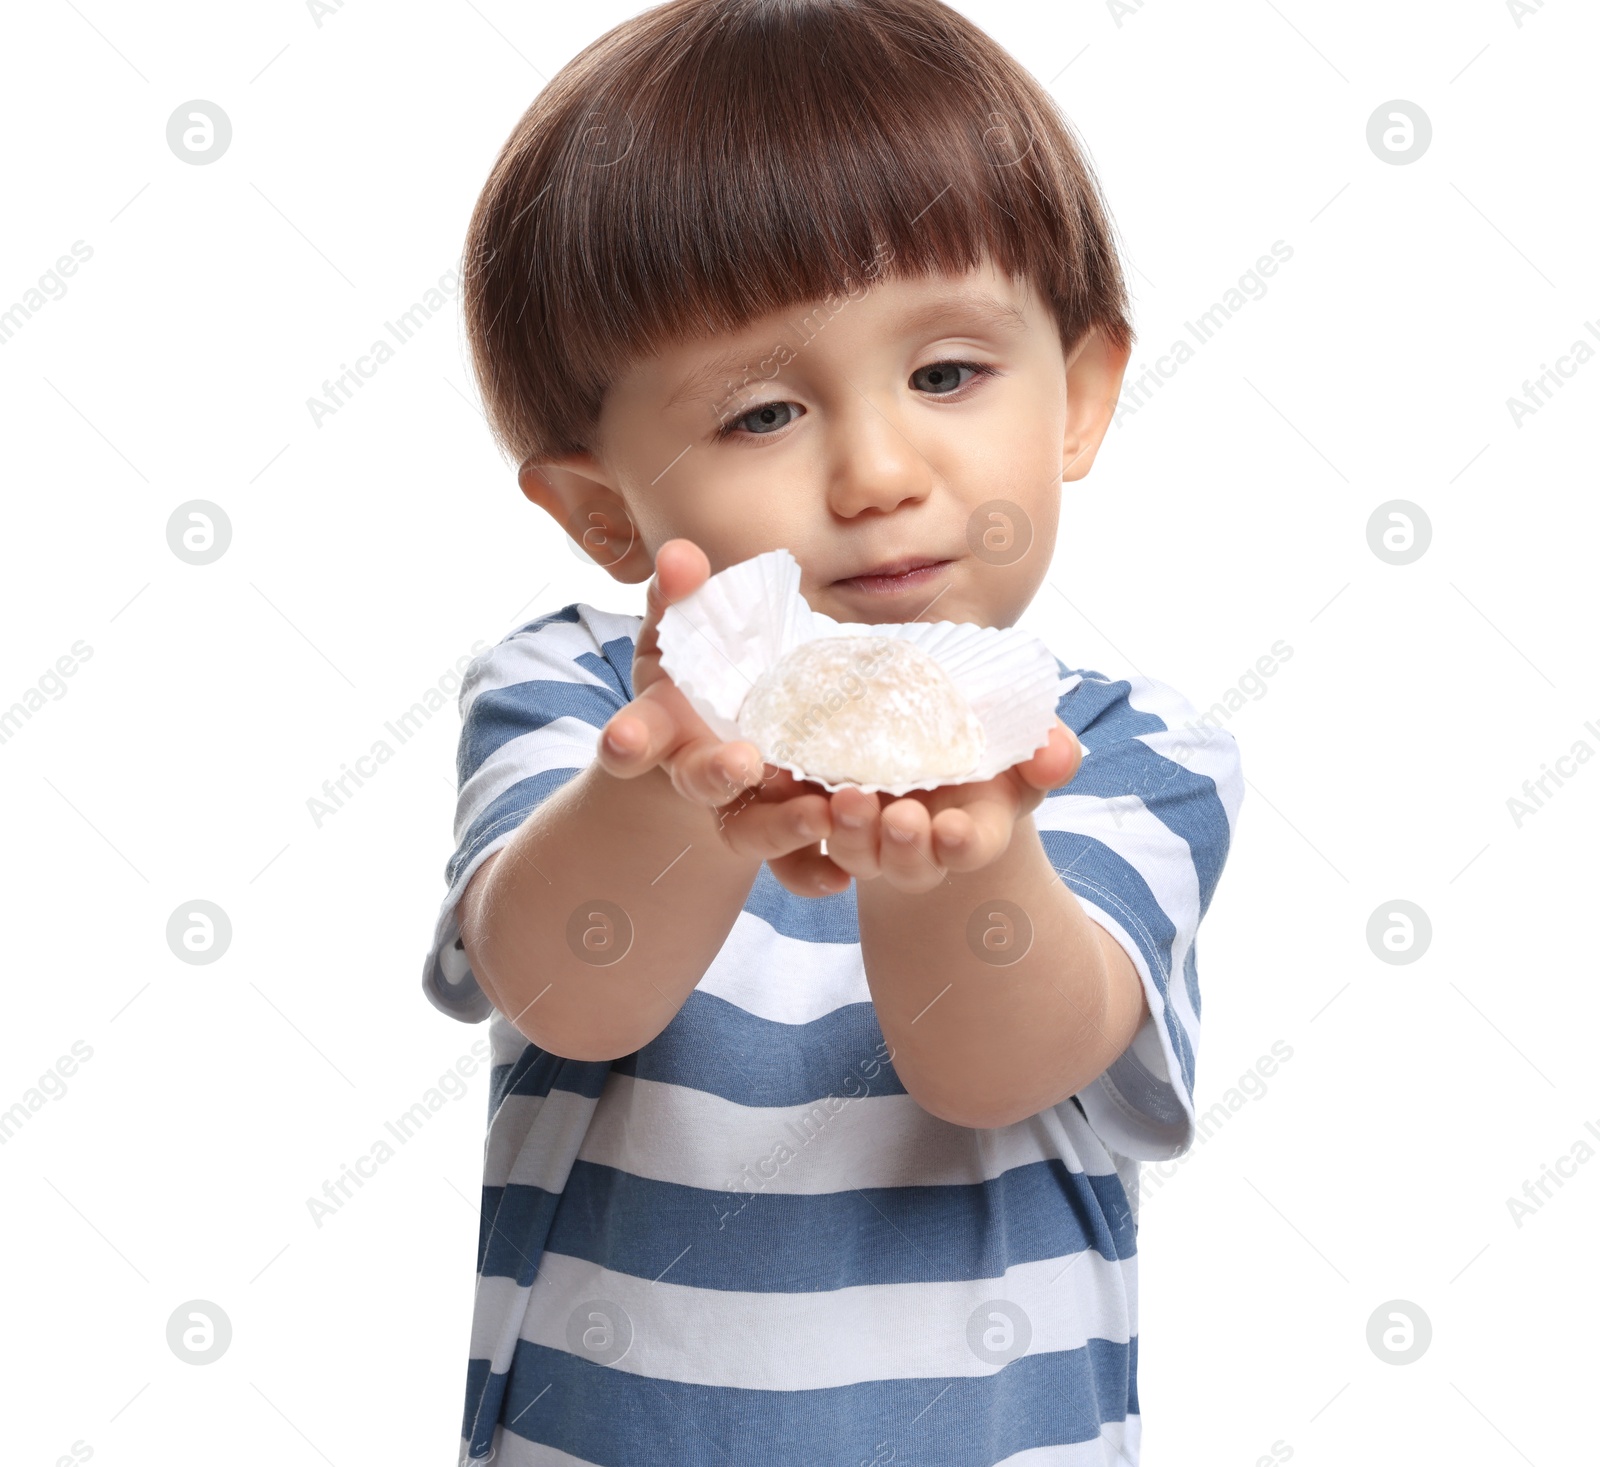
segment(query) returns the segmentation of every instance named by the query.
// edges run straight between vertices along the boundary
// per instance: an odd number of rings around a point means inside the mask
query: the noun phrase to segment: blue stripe
[[[486,1187],[481,1188],[477,1273],[510,1276],[526,1287],[533,1282],[560,1196],[532,1186],[514,1185],[506,1188]],[[584,1061],[562,1058],[529,1043],[512,1063],[494,1066],[491,1070],[489,1112],[490,1123],[507,1095],[545,1097],[555,1089],[597,1100],[612,1066],[606,1061]],[[553,1140],[550,1123],[538,1117],[524,1145],[537,1145],[541,1134],[547,1147]]]
[[[1162,719],[1127,703],[1132,684],[1125,682],[1082,682],[1062,697],[1056,712],[1091,748],[1073,780],[1045,796],[1078,795],[1105,798],[1134,795],[1189,846],[1199,886],[1201,917],[1206,913],[1229,851],[1231,835],[1225,810],[1213,779],[1157,753],[1139,740],[1138,735],[1171,730]],[[1086,673],[1085,678],[1101,678],[1099,673]]]
[[[1057,715],[1079,735],[1105,719],[1105,725],[1096,729],[1104,741],[1109,728],[1111,738],[1128,739],[1142,733],[1161,732],[1168,727],[1159,716],[1136,708],[1128,701],[1133,686],[1127,680],[1113,680],[1093,669],[1069,669],[1057,658],[1058,674],[1063,677],[1078,676],[1083,680],[1062,695],[1057,706]]]
[[[490,756],[509,741],[544,727],[562,716],[572,716],[599,730],[624,703],[614,689],[585,683],[534,679],[479,693],[472,702],[462,723],[457,755],[458,791]]]
[[[761,920],[785,937],[812,943],[855,944],[859,942],[855,883],[839,892],[818,898],[801,897],[783,887],[765,863],[761,865],[742,909]],[[548,770],[511,785],[476,814],[445,868],[447,887],[453,886],[457,877],[484,847],[500,836],[517,829],[547,796],[581,771],[574,767]]]
[[[781,885],[764,861],[742,909],[762,919],[783,936],[803,941],[843,944],[859,943],[855,881],[839,892],[816,898],[797,895]]]
[[[468,1452],[473,1457],[486,1457],[492,1448],[494,1426],[499,1420],[509,1374],[492,1374],[492,1362],[485,1358],[469,1358],[462,1438],[469,1443]]]
[[[579,603],[570,603],[554,612],[545,614],[507,634],[502,640],[502,644],[513,636],[536,631],[547,625],[554,623],[576,624],[580,621]]]
[[[1137,869],[1100,840],[1080,832],[1043,829],[1037,833],[1054,868],[1074,893],[1102,908],[1119,921],[1139,947],[1163,1000],[1169,995],[1175,926]],[[1185,1086],[1192,1096],[1194,1083],[1194,1054],[1189,1038],[1169,1001],[1164,1004],[1166,1027],[1179,1061]]]
[[[990,1375],[891,1380],[812,1390],[757,1390],[662,1381],[596,1363],[579,1355],[519,1340],[507,1377],[491,1377],[480,1367],[469,1379],[468,1424],[478,1415],[470,1451],[487,1455],[496,1417],[514,1434],[595,1463],[671,1463],[675,1467],[726,1467],[737,1462],[774,1467],[853,1467],[892,1445],[892,1454],[877,1460],[956,1467],[986,1467],[1023,1450],[1096,1440],[1103,1425],[1136,1412],[1137,1338],[1124,1344],[1095,1338],[1079,1349],[1025,1354]],[[928,1320],[927,1325],[965,1337],[966,1319]],[[474,1413],[473,1389],[482,1396],[483,1411]]]
[[[746,1107],[791,1107],[815,1104],[834,1096],[843,1105],[868,1095],[903,1095],[907,1093],[887,1057],[888,1050],[871,1001],[845,1004],[810,1022],[794,1024],[766,1019],[703,989],[695,988],[667,1025],[641,1050],[613,1061],[615,1070],[644,1079],[707,1093]]]
[[[1107,799],[1137,795],[1149,811],[1186,844],[1198,883],[1202,917],[1216,886],[1231,843],[1226,814],[1212,778],[1189,771],[1135,739],[1091,749],[1073,779],[1045,796],[1084,796]],[[1046,809],[1044,819],[1052,818]]]
[[[490,1092],[490,1120],[507,1095],[545,1097],[555,1088],[592,1099],[598,1099],[612,1062],[574,1060],[554,1055],[529,1042],[514,1062],[496,1066],[491,1071]]]
[[[543,1251],[576,1257],[611,1271],[698,1288],[761,1293],[813,1292],[858,1286],[997,1278],[1012,1266],[1093,1250],[1111,1261],[1135,1256],[1136,1236],[1129,1202],[1118,1175],[1075,1172],[1058,1158],[1026,1163],[987,1181],[967,1184],[905,1185],[812,1194],[764,1192],[754,1167],[723,1192],[656,1180],[579,1158],[559,1198],[531,1184],[484,1188],[479,1273],[531,1284]],[[798,1156],[803,1143],[790,1140],[790,1153]]]
[[[574,660],[581,666],[604,681],[618,693],[625,702],[633,700],[632,671],[635,643],[631,637],[619,637],[602,644],[602,657],[586,651]]]
[[[483,1186],[480,1201],[480,1221],[476,1268],[479,1275],[513,1278],[522,1287],[530,1286],[536,1276],[557,1207],[566,1207],[565,1194],[551,1193],[532,1185],[510,1184],[504,1187]]]
[[[580,771],[574,767],[548,770],[513,784],[480,811],[469,826],[460,845],[447,863],[445,870],[447,887],[453,887],[458,874],[476,858],[476,854],[498,837],[518,828],[541,802]]]

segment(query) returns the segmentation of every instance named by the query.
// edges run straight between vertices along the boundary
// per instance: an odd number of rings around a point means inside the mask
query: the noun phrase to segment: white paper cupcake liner
[[[898,796],[913,790],[984,781],[1027,759],[1048,742],[1058,700],[1078,679],[1060,677],[1054,656],[1039,639],[1015,627],[1001,629],[948,621],[875,624],[840,622],[812,610],[800,594],[800,566],[789,550],[779,548],[726,568],[663,613],[658,629],[662,668],[718,738],[759,743],[739,726],[739,709],[761,675],[798,644],[817,637],[872,636],[904,638],[939,663],[971,706],[984,732],[983,755],[968,773],[892,784],[857,783],[854,788]],[[765,761],[832,792],[855,782],[829,782],[762,748]]]

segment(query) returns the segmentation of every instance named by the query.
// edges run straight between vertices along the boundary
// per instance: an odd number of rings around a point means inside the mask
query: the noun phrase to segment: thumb
[[[710,564],[705,552],[691,540],[679,537],[664,542],[656,552],[655,571],[647,591],[647,616],[656,621],[668,606],[693,592],[710,577]]]
[[[1070,782],[1077,774],[1083,758],[1083,748],[1075,733],[1058,717],[1045,746],[1036,751],[1032,757],[1018,766],[1018,771],[1029,785],[1041,790],[1050,790]]]

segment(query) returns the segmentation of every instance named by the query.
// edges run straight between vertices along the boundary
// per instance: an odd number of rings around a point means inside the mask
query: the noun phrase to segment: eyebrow
[[[943,294],[912,308],[898,318],[893,329],[905,334],[948,323],[969,324],[996,329],[1009,334],[1020,334],[1027,329],[1027,319],[1021,310],[985,292],[960,291]],[[687,375],[663,405],[664,410],[726,390],[728,396],[755,389],[759,380],[744,383],[743,376],[773,353],[758,348],[723,353]],[[808,301],[805,316],[817,310],[818,303]],[[797,348],[790,347],[798,356],[811,337]]]
[[[712,360],[687,376],[663,405],[663,410],[669,410],[684,403],[697,400],[716,401],[724,391],[731,397],[755,383],[741,384],[745,370],[753,370],[770,352],[756,355],[757,350],[729,352]]]
[[[984,292],[954,292],[933,298],[900,319],[900,330],[907,331],[934,326],[948,319],[962,320],[1007,331],[1019,333],[1027,329],[1027,319],[1020,309]]]

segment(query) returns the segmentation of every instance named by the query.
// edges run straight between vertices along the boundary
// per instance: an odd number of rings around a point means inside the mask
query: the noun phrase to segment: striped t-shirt
[[[997,1130],[960,1127],[926,1113],[898,1082],[871,1000],[859,946],[854,885],[822,899],[790,894],[763,865],[726,941],[674,1019],[642,1050],[609,1062],[568,1060],[535,1047],[488,1002],[460,948],[455,906],[470,877],[544,798],[594,759],[599,728],[630,699],[636,618],[577,603],[516,629],[471,664],[460,691],[459,795],[447,890],[423,973],[427,998],[464,1023],[491,1018],[491,1087],[461,1457],[509,1466],[860,1467],[897,1460],[953,1467],[1082,1467],[1138,1463],[1136,1210],[1139,1160],[1171,1159],[1190,1147],[1200,1006],[1195,939],[1228,852],[1243,789],[1236,742],[1164,684],[1065,668],[1058,712],[1086,749],[1079,772],[1032,815],[1052,863],[1089,913],[1126,948],[1152,1010],[1129,1050],[1075,1097]]]

